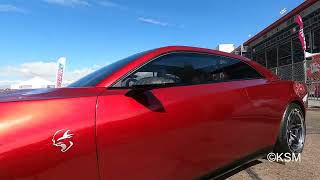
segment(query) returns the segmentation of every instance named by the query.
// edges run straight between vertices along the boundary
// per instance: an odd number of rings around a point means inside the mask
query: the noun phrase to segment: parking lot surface
[[[249,179],[258,180],[287,180],[285,179],[292,180],[320,180],[320,110],[314,109],[307,111],[306,120],[307,130],[307,134],[305,147],[303,152],[301,156],[301,162],[290,162],[283,164],[272,162],[265,160],[258,160],[251,166],[227,178],[229,180],[245,180]]]

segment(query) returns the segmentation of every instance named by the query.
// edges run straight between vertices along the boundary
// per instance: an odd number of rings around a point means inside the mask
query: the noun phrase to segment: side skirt
[[[246,167],[246,168],[250,167],[253,162],[254,161],[260,158],[265,158],[265,156],[269,153],[273,151],[273,146],[268,146],[270,147],[266,147],[244,157],[234,161],[227,165],[217,169],[209,173],[198,178],[196,179],[199,180],[208,180],[223,179],[227,178],[223,176],[225,176],[233,171],[235,171],[240,172],[236,169],[240,169],[242,167]],[[239,171],[243,170],[245,169],[242,169]]]

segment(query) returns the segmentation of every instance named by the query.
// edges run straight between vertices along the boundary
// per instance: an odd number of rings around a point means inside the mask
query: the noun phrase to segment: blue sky
[[[143,0],[137,1],[119,0],[0,0],[0,81],[16,81],[31,77],[32,73],[27,75],[20,72],[24,68],[33,68],[31,63],[36,63],[38,68],[44,66],[52,67],[54,62],[61,56],[65,56],[67,60],[67,72],[83,71],[87,72],[97,67],[138,52],[162,46],[173,45],[189,45],[210,48],[214,48],[220,43],[233,43],[237,45],[248,39],[249,34],[254,35],[281,16],[280,11],[285,8],[289,11],[304,1],[302,0],[270,0],[266,1],[244,0],[239,1],[231,0],[207,0],[191,1],[171,0],[151,1]],[[35,73],[37,75],[41,75],[40,71]]]

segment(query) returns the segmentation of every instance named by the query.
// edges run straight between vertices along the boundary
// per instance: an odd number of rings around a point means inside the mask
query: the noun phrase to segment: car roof
[[[164,46],[166,47],[162,47],[152,50],[153,51],[161,52],[163,53],[167,53],[177,51],[183,51],[194,52],[205,53],[217,55],[225,56],[238,59],[244,61],[251,61],[251,60],[245,57],[234,54],[224,52],[216,50],[204,48],[197,47],[185,46]]]

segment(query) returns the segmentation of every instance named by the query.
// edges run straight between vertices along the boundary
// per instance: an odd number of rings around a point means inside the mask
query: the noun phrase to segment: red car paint
[[[217,51],[199,48],[175,46],[156,49],[133,61],[99,82],[96,87],[84,88],[68,88],[27,91],[21,91],[0,95],[0,179],[54,179],[97,179],[106,180],[139,179],[143,180],[158,179],[194,179],[266,147],[273,146],[276,140],[281,119],[287,105],[295,100],[303,106],[302,98],[295,93],[293,81],[281,81],[270,72],[256,63],[242,57]],[[185,51],[200,52],[235,58],[249,64],[262,74],[266,78],[260,79],[164,88],[155,89],[148,91],[146,97],[152,105],[148,108],[134,99],[125,95],[129,91],[125,89],[112,89],[108,87],[131,70],[136,68],[154,57],[173,51]],[[51,143],[55,132],[62,129],[67,129],[74,135],[71,139],[74,145],[65,153]],[[156,98],[157,102],[152,101]]]

